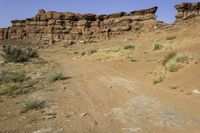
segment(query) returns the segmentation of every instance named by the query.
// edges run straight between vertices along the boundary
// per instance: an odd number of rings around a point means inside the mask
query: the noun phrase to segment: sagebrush
[[[42,106],[43,106],[41,101],[34,99],[32,99],[28,98],[30,99],[25,99],[22,104],[22,108],[21,112],[26,112],[30,110],[38,110],[42,108]]]
[[[9,46],[4,46],[2,50],[2,54],[1,54],[5,61],[8,62],[25,62],[29,60],[30,58],[34,58],[39,56],[38,55],[37,51],[31,48],[21,48],[8,45]]]
[[[25,81],[27,78],[24,72],[22,71],[14,72],[6,70],[3,70],[0,75],[0,83],[17,83]]]
[[[54,82],[59,81],[57,80],[62,80],[63,78],[63,74],[61,73],[56,73],[52,75],[49,77],[49,82],[53,83]]]

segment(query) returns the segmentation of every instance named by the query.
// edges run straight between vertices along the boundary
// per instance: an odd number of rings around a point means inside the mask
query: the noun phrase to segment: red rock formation
[[[8,28],[4,28],[0,29],[0,40],[13,39],[28,39],[39,40],[52,43],[57,41],[64,40],[72,40],[75,42],[89,42],[98,41],[111,38],[124,33],[128,31],[136,31],[142,28],[150,30],[153,29],[157,22],[155,14],[157,10],[157,7],[148,9],[130,12],[131,13],[121,12],[108,15],[83,14],[65,12],[57,12],[51,11],[47,12],[42,9],[37,13],[35,17],[29,18],[25,20],[15,20],[11,21],[12,26]]]

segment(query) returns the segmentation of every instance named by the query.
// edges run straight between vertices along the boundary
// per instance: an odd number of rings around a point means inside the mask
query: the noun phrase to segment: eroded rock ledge
[[[162,28],[166,25],[156,20],[156,15],[157,7],[153,7],[153,8],[141,10],[133,11],[129,13],[123,12],[115,13],[107,15],[83,14],[67,12],[60,12],[50,11],[46,12],[45,10],[41,9],[35,16],[31,18],[27,18],[26,20],[15,20],[11,21],[12,26],[7,28],[0,28],[0,40],[19,39],[29,39],[35,41],[41,41],[46,43],[50,43],[66,40],[70,42],[72,41],[76,43],[94,42],[109,39],[128,32],[148,31],[152,31],[156,28]],[[184,20],[188,19],[193,17],[200,16],[200,1],[195,3],[185,3],[179,4],[175,6],[178,12],[175,23],[178,22],[184,22]]]
[[[197,2],[193,3],[182,3],[175,6],[176,10],[177,8],[178,14],[176,16],[176,21],[182,21],[193,17],[200,16],[200,2]]]
[[[25,20],[15,20],[11,21],[12,26],[8,28],[4,28],[0,29],[0,40],[15,39],[28,39],[39,40],[51,43],[63,40],[72,40],[76,42],[91,42],[103,40],[111,38],[124,33],[128,31],[137,31],[142,28],[147,27],[144,29],[152,29],[157,23],[155,14],[157,10],[157,6],[152,8],[143,10],[133,11],[129,13],[123,12],[116,13],[107,15],[83,14],[67,12],[59,12],[51,11],[47,12],[43,9],[39,10],[39,11],[35,17],[29,18]]]

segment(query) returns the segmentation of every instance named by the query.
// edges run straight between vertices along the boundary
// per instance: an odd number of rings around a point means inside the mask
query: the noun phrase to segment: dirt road
[[[55,56],[44,55],[44,57],[57,63],[60,64],[66,76],[71,77],[67,81],[63,81],[64,90],[60,93],[54,92],[48,95],[48,98],[55,102],[57,117],[51,124],[56,128],[50,128],[50,132],[66,132],[75,133],[79,132],[86,133],[119,133],[123,132],[126,133],[158,133],[163,132],[170,133],[187,133],[189,132],[198,133],[200,129],[200,103],[191,98],[160,89],[154,87],[134,78],[134,75],[125,75],[119,71],[113,69],[113,68],[97,63],[85,62],[69,60],[64,54],[59,54]],[[59,126],[62,130],[55,129]]]

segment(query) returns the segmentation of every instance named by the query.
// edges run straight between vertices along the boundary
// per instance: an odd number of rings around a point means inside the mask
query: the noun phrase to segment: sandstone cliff
[[[50,43],[57,42],[63,40],[72,41],[76,43],[92,42],[99,41],[111,38],[131,31],[131,32],[146,31],[144,30],[151,31],[157,28],[162,28],[166,25],[163,23],[161,23],[156,20],[156,15],[157,7],[153,7],[153,8],[141,10],[133,11],[129,13],[123,12],[116,13],[107,15],[83,14],[67,12],[60,12],[50,11],[46,12],[45,10],[41,9],[35,16],[31,18],[27,18],[26,20],[15,20],[11,21],[12,26],[7,28],[0,28],[0,40],[17,39],[29,39],[35,41],[41,41],[52,44]],[[192,17],[200,16],[200,2],[195,3],[183,3],[175,6],[178,12],[176,16],[176,22],[185,22],[183,21]]]
[[[25,20],[15,20],[11,21],[12,26],[8,28],[4,28],[0,29],[0,40],[15,39],[28,39],[39,40],[51,43],[62,40],[72,40],[75,42],[91,42],[98,41],[111,38],[124,33],[128,31],[137,31],[145,27],[147,27],[143,29],[152,29],[157,23],[155,14],[157,10],[157,6],[152,8],[143,10],[133,11],[129,13],[123,12],[116,13],[107,15],[83,14],[67,12],[59,12],[51,11],[47,12],[41,9],[36,15],[35,17],[29,18]]]
[[[193,17],[200,16],[200,2],[195,2],[197,3],[184,3],[176,5],[175,8],[177,9],[178,13],[176,16],[176,21],[182,21]]]

